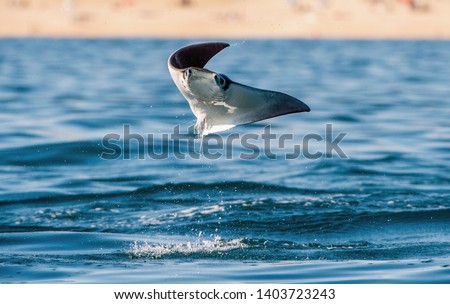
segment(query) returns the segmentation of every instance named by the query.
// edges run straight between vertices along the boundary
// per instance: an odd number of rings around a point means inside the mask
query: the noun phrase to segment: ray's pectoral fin
[[[238,109],[240,124],[254,122],[287,114],[303,112],[309,112],[310,108],[303,102],[287,94],[279,92],[259,89],[236,83],[231,83],[230,88],[229,103],[232,107],[235,103]]]
[[[210,110],[206,118],[204,131],[211,132],[219,132],[230,128],[236,125],[250,123],[287,114],[305,112],[309,112],[310,108],[303,102],[289,95],[280,92],[258,89],[230,81],[226,96],[222,102],[210,107]],[[224,104],[229,110],[224,112]]]

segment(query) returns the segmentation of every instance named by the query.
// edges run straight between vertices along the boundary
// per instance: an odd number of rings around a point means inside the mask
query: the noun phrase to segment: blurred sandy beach
[[[416,38],[443,39],[450,38],[450,0],[266,0],[159,0],[18,0],[1,0],[0,5],[0,36],[6,37],[17,36],[99,37],[153,37],[186,38],[212,38],[216,37],[231,38],[271,37],[276,38],[321,38]]]

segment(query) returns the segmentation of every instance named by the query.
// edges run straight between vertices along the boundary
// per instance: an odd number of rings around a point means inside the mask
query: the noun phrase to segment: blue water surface
[[[244,282],[317,283],[450,283],[450,41],[257,40],[231,41],[232,46],[215,57],[207,66],[247,85],[285,92],[302,100],[312,108],[310,113],[293,114],[235,128],[208,138],[223,141],[223,153],[216,159],[199,154],[199,140],[189,131],[188,139],[176,143],[164,141],[163,134],[173,134],[176,127],[186,134],[196,119],[167,72],[167,57],[178,48],[196,41],[137,39],[0,39],[0,282],[57,283],[232,283]],[[251,152],[237,141],[226,143],[226,138],[248,134],[262,135],[269,125],[274,135],[293,134],[284,147],[267,146],[260,140],[250,141],[259,148],[257,157],[241,157]],[[306,151],[321,157],[308,157],[304,153],[290,160],[285,156],[309,134],[316,134]],[[332,127],[331,141],[341,133],[344,137],[339,144],[345,156],[327,148],[327,123]],[[168,157],[154,156],[165,151]],[[203,147],[207,152],[212,140]]]

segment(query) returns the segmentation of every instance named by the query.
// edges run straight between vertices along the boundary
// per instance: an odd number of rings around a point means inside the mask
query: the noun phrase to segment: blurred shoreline
[[[121,0],[1,0],[0,7],[0,37],[44,36],[65,37],[144,37],[167,38],[302,38],[409,39],[450,39],[450,1],[442,0],[272,0],[265,1],[257,0],[169,0],[163,1]]]

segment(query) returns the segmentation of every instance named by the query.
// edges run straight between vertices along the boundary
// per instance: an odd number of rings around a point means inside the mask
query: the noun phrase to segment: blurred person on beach
[[[428,11],[429,9],[429,5],[426,1],[412,0],[398,0],[399,3],[408,6],[411,10],[416,11]]]
[[[30,1],[28,0],[10,0],[7,2],[9,6],[14,7],[22,8],[26,8],[30,5]]]

